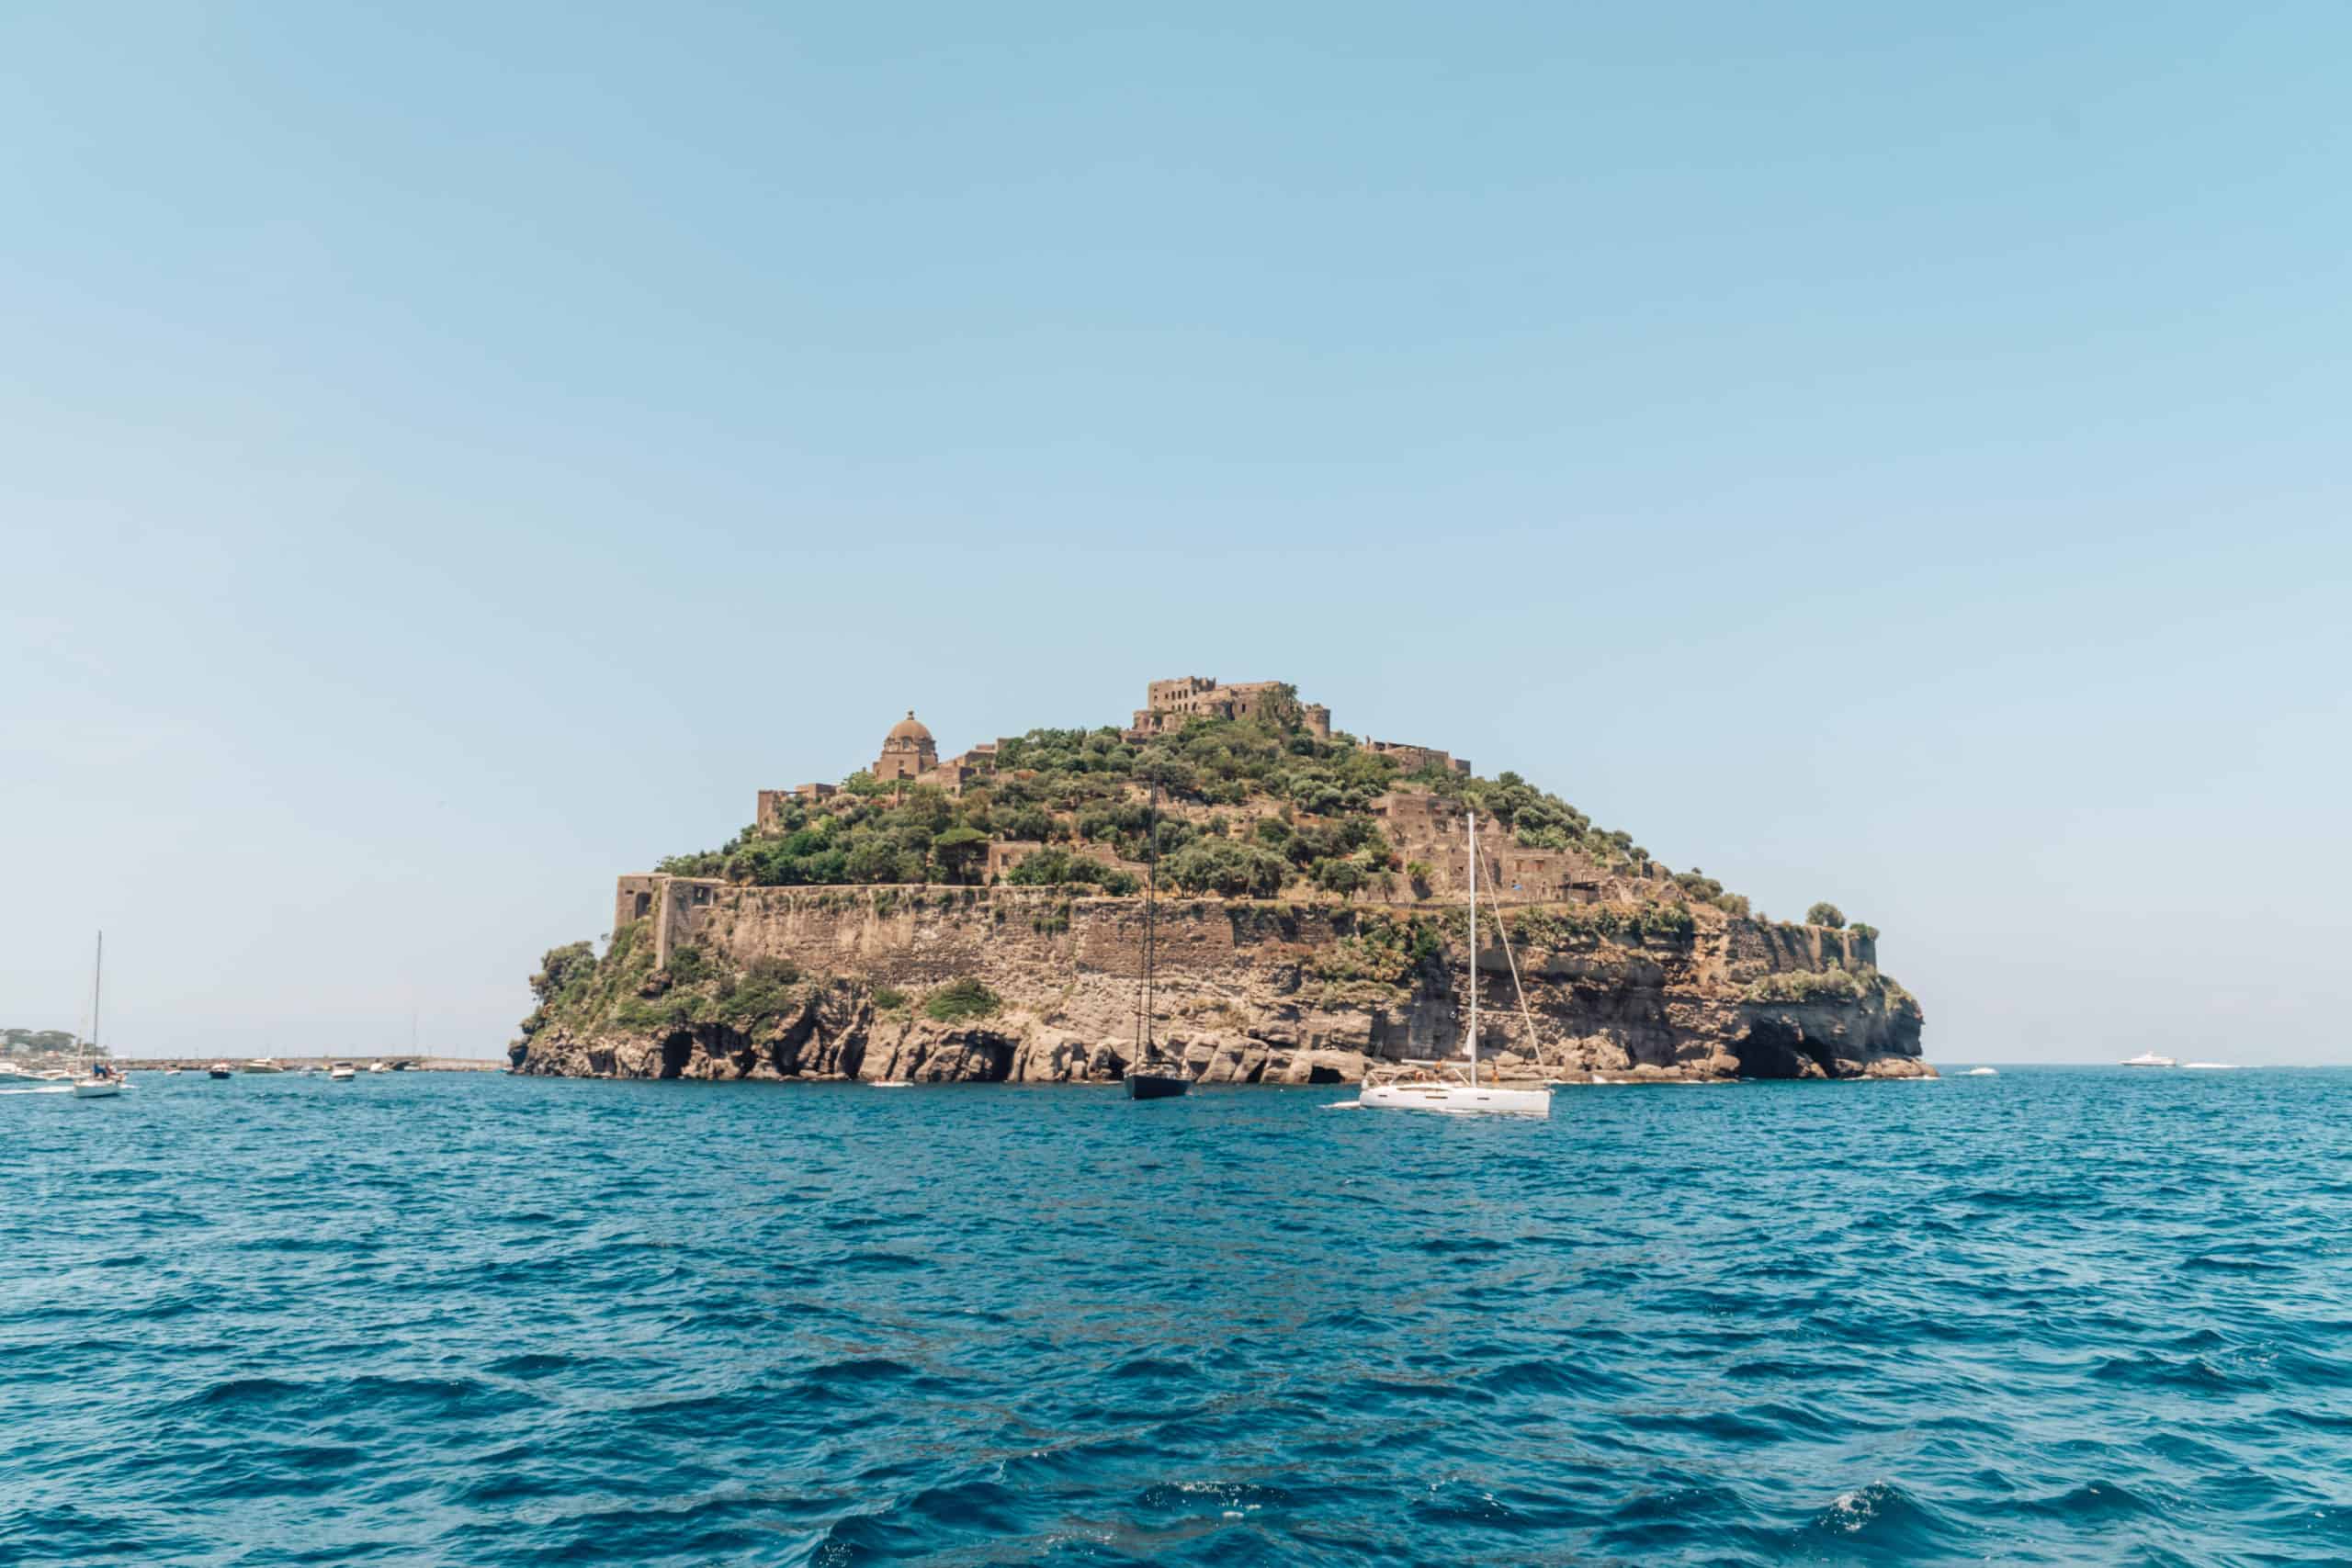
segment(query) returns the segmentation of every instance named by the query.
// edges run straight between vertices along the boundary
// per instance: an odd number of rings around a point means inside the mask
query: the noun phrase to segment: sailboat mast
[[[94,967],[91,1032],[88,1054],[93,1059],[96,1055],[100,1035],[100,1008],[102,992],[103,944],[103,930],[97,932]]]
[[[1476,807],[1473,804],[1468,809],[1469,915],[1468,981],[1469,992],[1468,1049],[1471,1087],[1476,1088],[1477,1081],[1477,1006],[1478,997],[1476,893],[1477,889],[1478,865],[1476,840]]]
[[[1139,1042],[1142,1058],[1148,1062],[1157,1058],[1151,1032],[1156,984],[1156,891],[1158,782],[1156,777],[1152,780],[1147,818],[1147,897],[1143,958],[1143,981],[1140,997]]]

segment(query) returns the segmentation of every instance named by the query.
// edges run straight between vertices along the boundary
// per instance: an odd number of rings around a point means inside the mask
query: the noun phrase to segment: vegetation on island
[[[1798,1005],[1823,1002],[1849,1003],[1874,997],[1889,1007],[1912,1000],[1910,992],[1891,977],[1867,964],[1850,971],[1834,961],[1821,970],[1788,970],[1765,974],[1748,984],[1741,998],[1748,1003]]]
[[[1173,732],[1133,740],[1117,728],[1039,728],[999,745],[994,773],[953,794],[933,785],[886,785],[861,770],[827,800],[785,802],[771,831],[749,826],[722,847],[662,860],[659,872],[764,886],[895,884],[970,886],[985,880],[991,841],[1040,844],[999,878],[1006,884],[1132,895],[1155,854],[1162,886],[1171,892],[1263,899],[1296,893],[1398,898],[1426,886],[1433,868],[1398,856],[1371,810],[1375,800],[1401,786],[1469,804],[1498,822],[1525,849],[1575,852],[1605,874],[1646,877],[1668,874],[1626,830],[1600,829],[1584,812],[1509,771],[1488,780],[1434,766],[1411,773],[1343,733],[1319,738],[1302,725],[1295,692],[1280,690],[1255,718],[1195,717]],[[1748,900],[1695,869],[1670,874],[1686,897],[1742,918],[1757,917]]]

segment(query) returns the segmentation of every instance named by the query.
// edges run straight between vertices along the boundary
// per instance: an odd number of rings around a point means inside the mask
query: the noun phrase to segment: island
[[[1352,1082],[1381,1064],[1458,1056],[1471,985],[1479,987],[1481,1058],[1501,1082],[1927,1077],[1917,1000],[1876,965],[1878,931],[1822,902],[1802,921],[1770,919],[1698,869],[1672,872],[1635,841],[1507,771],[1488,780],[1442,749],[1349,736],[1286,682],[1153,681],[1126,727],[1033,730],[944,759],[913,712],[889,728],[875,761],[840,783],[758,791],[753,821],[728,844],[618,878],[609,936],[548,951],[530,983],[537,1001],[508,1055],[519,1073],[639,1078],[1114,1082],[1137,1056],[1147,929],[1154,953],[1151,1019],[1155,1043],[1203,1083]],[[1471,952],[1464,813],[1477,813],[1481,931]]]

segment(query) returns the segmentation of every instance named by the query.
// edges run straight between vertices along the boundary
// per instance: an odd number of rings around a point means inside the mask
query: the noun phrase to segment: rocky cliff
[[[1745,919],[1710,907],[1527,906],[1509,910],[1510,953],[1488,929],[1473,963],[1459,911],[1199,898],[1159,901],[1156,1037],[1205,1082],[1293,1083],[1352,1080],[1375,1062],[1458,1055],[1472,975],[1479,986],[1482,1055],[1502,1079],[1931,1077],[1919,1054],[1922,1014],[1914,998],[1876,969],[1869,934]],[[550,954],[514,1065],[525,1073],[641,1077],[913,1079],[919,1081],[1109,1081],[1134,1058],[1145,909],[1136,897],[1070,897],[1064,889],[882,887],[783,888],[716,886],[676,898],[674,920],[626,923],[601,961],[582,945]]]

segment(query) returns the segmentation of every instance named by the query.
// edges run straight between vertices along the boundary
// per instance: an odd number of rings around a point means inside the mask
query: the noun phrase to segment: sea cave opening
[[[1813,1059],[1803,1048],[1802,1035],[1787,1025],[1768,1019],[1755,1021],[1734,1047],[1740,1077],[1751,1079],[1794,1079],[1804,1076],[1805,1064]]]

